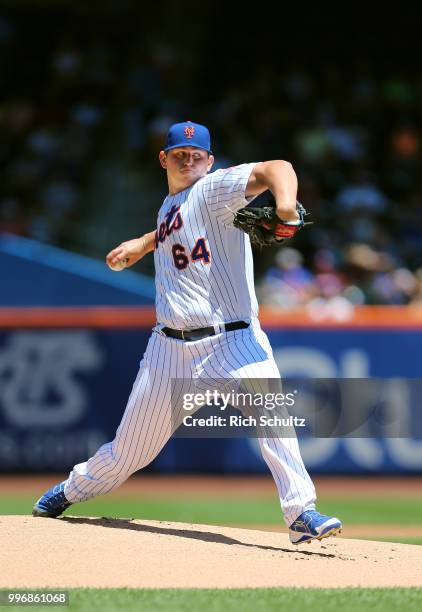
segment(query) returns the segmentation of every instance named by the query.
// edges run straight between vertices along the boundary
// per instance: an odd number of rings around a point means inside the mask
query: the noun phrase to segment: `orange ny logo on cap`
[[[195,130],[195,128],[190,126],[186,126],[184,129],[185,138],[190,139],[194,136]]]

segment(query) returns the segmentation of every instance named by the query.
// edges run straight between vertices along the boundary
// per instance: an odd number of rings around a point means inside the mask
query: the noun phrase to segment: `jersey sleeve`
[[[251,173],[257,162],[243,164],[226,169],[221,169],[210,174],[202,181],[203,185],[203,191],[206,202],[210,211],[219,221],[225,224],[231,224],[235,212],[249,204],[256,196],[246,198],[245,193],[248,181]]]

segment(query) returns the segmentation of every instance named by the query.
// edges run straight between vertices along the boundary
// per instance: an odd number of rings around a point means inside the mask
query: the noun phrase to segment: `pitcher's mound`
[[[290,543],[287,535],[271,532],[214,526],[141,520],[79,517],[66,516],[60,519],[48,519],[25,516],[0,516],[0,530],[2,534],[0,587],[24,588],[47,587],[55,588],[78,587],[128,587],[141,588],[178,587],[217,588],[252,587],[336,587],[363,586],[367,587],[422,586],[422,548],[418,546],[330,537],[320,542],[295,546]]]

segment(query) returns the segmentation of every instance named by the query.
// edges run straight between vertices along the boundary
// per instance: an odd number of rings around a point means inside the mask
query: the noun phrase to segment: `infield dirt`
[[[59,519],[48,519],[25,516],[0,516],[0,529],[2,544],[0,551],[0,588],[51,588],[92,587],[179,588],[305,587],[375,587],[422,586],[422,546],[331,537],[319,542],[297,546],[291,544],[286,534],[263,531],[204,525],[140,520],[67,516]]]

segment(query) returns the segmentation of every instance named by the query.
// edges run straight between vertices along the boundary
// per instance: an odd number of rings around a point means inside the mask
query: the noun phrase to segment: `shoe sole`
[[[320,541],[330,536],[336,536],[342,532],[342,526],[339,526],[329,529],[325,532],[319,536],[310,537],[309,539],[296,542],[290,542],[295,545],[304,544],[306,543],[309,544],[314,540],[318,540]]]
[[[58,514],[53,514],[46,512],[41,511],[36,508],[35,507],[32,511],[32,516],[36,517],[51,518],[57,518],[62,513]]]

